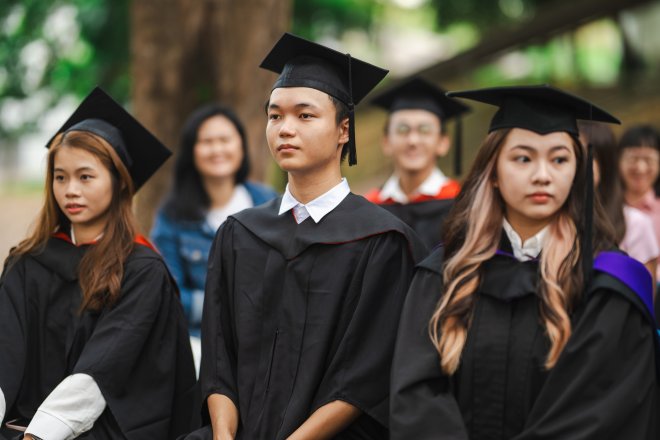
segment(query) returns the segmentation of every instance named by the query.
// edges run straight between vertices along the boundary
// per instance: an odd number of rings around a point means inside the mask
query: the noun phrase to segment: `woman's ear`
[[[496,172],[494,172],[490,180],[492,180],[491,181],[493,188],[497,188],[499,187],[498,178]]]

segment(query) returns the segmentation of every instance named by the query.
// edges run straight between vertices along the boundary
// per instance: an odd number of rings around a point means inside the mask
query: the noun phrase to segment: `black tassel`
[[[349,107],[349,138],[348,142],[349,156],[349,166],[357,165],[357,156],[355,140],[355,131],[354,124],[355,126],[354,109],[352,103]]]
[[[455,140],[454,151],[454,173],[455,177],[460,177],[462,170],[462,119],[460,115],[456,117],[455,125],[454,142]]]
[[[351,55],[347,53],[348,61],[348,77],[349,101],[348,105],[349,111],[349,138],[348,142],[349,156],[349,166],[357,165],[357,157],[355,137],[355,127],[354,106],[352,90],[352,62]]]
[[[590,284],[593,267],[593,241],[592,237],[594,208],[593,206],[594,194],[593,171],[593,153],[590,139],[592,134],[590,132],[589,140],[587,145],[586,178],[585,211],[584,219],[585,223],[583,228],[582,247],[581,253],[582,255],[584,284],[585,288]]]

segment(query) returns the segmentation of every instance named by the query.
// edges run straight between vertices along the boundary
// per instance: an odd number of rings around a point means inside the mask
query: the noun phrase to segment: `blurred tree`
[[[291,5],[289,0],[207,0],[203,1],[169,0],[133,0],[131,7],[131,68],[133,105],[136,116],[168,146],[176,148],[181,125],[189,113],[201,103],[216,100],[226,103],[235,109],[247,127],[254,178],[263,179],[269,155],[265,147],[265,117],[263,107],[275,75],[256,68],[272,45],[289,26]],[[167,165],[139,192],[138,217],[145,229],[149,227],[156,207],[169,182],[169,176],[173,161],[168,161]]]

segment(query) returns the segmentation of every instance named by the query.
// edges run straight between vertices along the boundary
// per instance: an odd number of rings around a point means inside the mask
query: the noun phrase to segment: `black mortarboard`
[[[462,149],[460,116],[464,113],[471,111],[469,107],[452,98],[447,97],[444,90],[419,77],[415,77],[373,98],[371,103],[392,113],[399,110],[412,109],[419,109],[428,111],[436,115],[443,122],[456,117],[456,126],[454,154],[454,171],[456,175],[461,175],[461,155]]]
[[[470,108],[455,99],[446,96],[446,91],[419,77],[415,77],[371,99],[371,103],[390,112],[407,109],[420,109],[428,111],[435,114],[442,120],[448,120],[463,113],[468,112]]]
[[[349,165],[357,164],[354,125],[354,105],[358,104],[386,75],[388,71],[337,51],[288,33],[285,33],[266,56],[259,67],[281,74],[274,84],[272,89],[284,87],[306,87],[316,89],[334,97],[348,106],[349,110]]]
[[[620,124],[618,119],[590,102],[548,85],[537,86],[520,86],[488,88],[468,91],[449,92],[448,96],[464,98],[498,106],[499,109],[491,121],[489,132],[500,128],[523,128],[543,135],[554,132],[563,131],[578,137],[577,119]],[[590,143],[587,148],[585,210],[584,222],[581,236],[582,260],[585,283],[589,282],[593,266],[592,244],[593,202],[593,155]]]
[[[621,123],[618,119],[588,101],[548,85],[538,85],[536,86],[522,86],[498,87],[464,91],[448,92],[448,96],[468,99],[498,106],[499,109],[492,119],[489,132],[496,129],[517,127],[527,129],[542,134],[560,131],[564,131],[579,136],[576,120],[580,119],[614,123]]]
[[[172,154],[158,139],[111,97],[100,88],[95,87],[58,131],[55,135],[72,131],[85,131],[93,133],[103,138],[113,147],[131,175],[136,192]],[[48,142],[47,147],[51,144],[54,137]]]

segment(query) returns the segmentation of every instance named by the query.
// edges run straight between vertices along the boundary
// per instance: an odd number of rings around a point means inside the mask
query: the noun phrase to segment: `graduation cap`
[[[172,154],[158,139],[111,97],[99,87],[95,87],[47,144],[47,148],[58,134],[73,131],[87,131],[99,136],[108,142],[114,149],[128,170],[133,180],[136,192]]]
[[[540,134],[563,131],[579,136],[576,120],[581,119],[620,124],[619,120],[602,109],[588,101],[548,85],[538,85],[536,86],[522,86],[498,87],[464,91],[448,92],[446,96],[463,98],[498,106],[498,110],[491,121],[489,132],[502,128],[524,128]]]
[[[259,67],[281,74],[273,85],[273,89],[285,87],[308,87],[324,92],[348,106],[349,112],[349,165],[357,164],[354,123],[354,107],[384,78],[388,71],[332,49],[304,39],[291,34],[285,33],[266,56]]]
[[[498,110],[491,121],[489,132],[503,128],[522,128],[544,135],[549,133],[563,131],[579,137],[577,119],[621,124],[617,118],[590,102],[548,85],[538,85],[536,86],[522,86],[500,87],[446,93],[451,97],[465,98],[497,106]],[[587,148],[585,210],[583,232],[581,239],[582,258],[585,283],[590,280],[593,265],[592,244],[593,200],[593,155],[590,143]]]
[[[471,111],[469,107],[452,98],[446,96],[446,92],[442,89],[419,77],[413,78],[383,93],[371,100],[371,103],[386,110],[390,113],[400,110],[413,109],[425,110],[434,114],[442,121],[456,119],[454,166],[455,175],[461,175],[462,131],[461,114]]]

